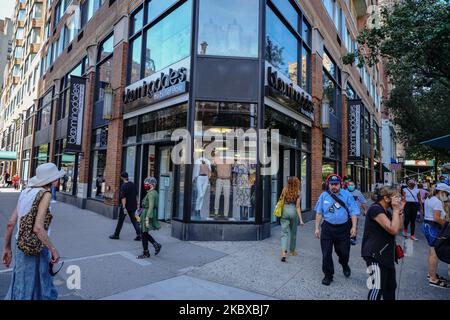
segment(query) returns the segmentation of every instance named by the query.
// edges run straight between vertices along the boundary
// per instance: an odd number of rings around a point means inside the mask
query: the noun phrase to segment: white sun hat
[[[58,170],[54,163],[44,163],[46,164],[39,165],[36,169],[36,175],[30,179],[28,183],[28,187],[39,187],[44,186],[57,180],[65,175],[65,170]]]

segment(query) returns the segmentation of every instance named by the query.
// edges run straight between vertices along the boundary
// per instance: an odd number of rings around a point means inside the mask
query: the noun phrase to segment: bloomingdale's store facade
[[[127,84],[123,99],[124,126],[122,168],[139,187],[139,197],[144,198],[143,179],[151,174],[158,179],[159,203],[159,219],[172,221],[172,236],[186,240],[257,240],[269,237],[273,209],[288,176],[297,175],[302,181],[302,210],[311,210],[311,131],[313,108],[310,92],[311,82],[311,28],[299,9],[281,1],[281,8],[269,1],[252,0],[240,1],[165,1],[154,7],[145,2],[130,14],[130,27]],[[261,175],[262,166],[256,148],[239,149],[237,144],[215,146],[214,151],[226,158],[226,164],[208,157],[206,151],[211,141],[207,136],[213,134],[216,140],[241,130],[246,131],[250,129],[279,129],[280,137],[279,153],[271,157],[280,169],[272,175]],[[191,157],[193,164],[172,162],[171,154],[178,142],[172,141],[171,136],[175,129],[186,129],[191,135],[187,158]],[[96,182],[96,177],[102,177],[102,160],[94,156],[91,172],[91,193],[102,197],[102,184]],[[250,143],[257,144],[254,138]]]

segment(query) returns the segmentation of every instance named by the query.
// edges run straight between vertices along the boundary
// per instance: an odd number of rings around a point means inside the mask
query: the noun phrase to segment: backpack
[[[438,238],[436,240],[434,247],[437,255],[440,260],[448,264],[450,264],[450,227],[449,222],[446,222],[441,231]]]

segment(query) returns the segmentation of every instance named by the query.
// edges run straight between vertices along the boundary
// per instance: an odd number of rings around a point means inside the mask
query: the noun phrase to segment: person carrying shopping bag
[[[300,226],[304,226],[304,224],[301,213],[300,199],[300,181],[297,177],[293,176],[288,178],[287,186],[283,190],[281,197],[281,201],[284,201],[281,216],[281,250],[282,248],[281,257],[281,261],[286,262],[287,251],[289,242],[290,255],[293,256],[297,255],[296,251],[297,227],[300,220]]]
[[[140,216],[140,225],[142,236],[143,254],[136,258],[141,259],[149,258],[150,254],[148,248],[148,244],[149,242],[155,247],[155,256],[160,252],[162,245],[153,238],[149,232],[152,230],[159,230],[161,227],[158,218],[158,211],[157,211],[159,200],[159,196],[156,190],[157,180],[153,177],[149,177],[144,180],[144,188],[147,193],[143,201],[143,206],[144,210]]]

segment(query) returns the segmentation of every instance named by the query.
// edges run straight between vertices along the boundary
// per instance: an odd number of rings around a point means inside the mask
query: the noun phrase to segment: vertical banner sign
[[[70,79],[69,104],[69,110],[67,130],[67,142],[65,152],[81,152],[82,137],[83,127],[83,121],[84,109],[86,86],[86,81],[84,78],[73,76],[72,75]]]
[[[361,116],[362,102],[359,98],[354,100],[349,100],[349,149],[348,153],[349,159],[357,160],[361,158]]]

